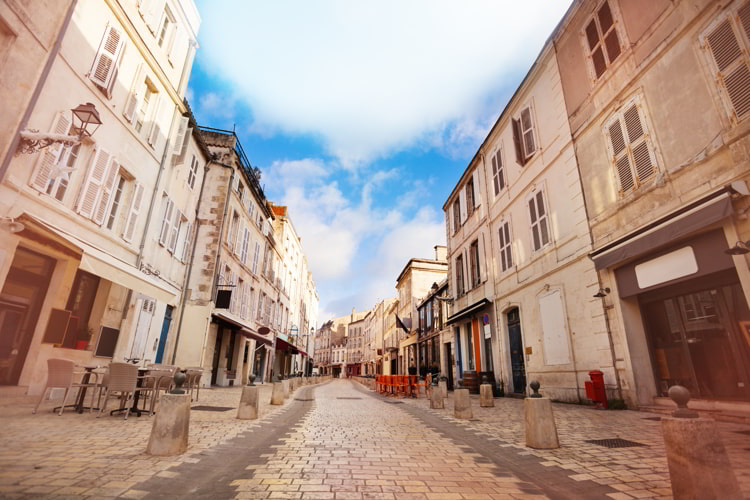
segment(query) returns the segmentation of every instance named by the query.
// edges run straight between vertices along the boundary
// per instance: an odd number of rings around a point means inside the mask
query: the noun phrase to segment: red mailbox
[[[586,393],[587,397],[595,403],[597,408],[601,408],[608,409],[608,404],[604,381],[604,373],[598,370],[591,370],[589,374],[591,381],[586,381],[585,383]]]

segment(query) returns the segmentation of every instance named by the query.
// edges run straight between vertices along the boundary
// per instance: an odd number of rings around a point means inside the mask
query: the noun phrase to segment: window
[[[621,52],[621,47],[616,28],[616,24],[611,10],[608,1],[605,1],[599,8],[586,26],[585,31],[585,36],[590,59],[597,79],[606,71],[607,67],[617,59]]]
[[[135,130],[140,133],[147,118],[152,100],[155,93],[151,86],[144,82],[145,87],[143,90],[143,96],[137,109],[135,121]]]
[[[99,284],[100,278],[79,269],[76,273],[73,285],[68,298],[66,309],[71,311],[71,322],[75,317],[77,321],[77,327],[75,331],[75,336],[68,335],[64,338],[62,347],[67,347],[71,348],[75,347],[76,340],[85,340],[90,339],[88,331],[88,327]]]
[[[734,121],[740,121],[750,115],[750,94],[747,90],[750,86],[750,2],[744,2],[736,12],[731,12],[713,24],[701,38],[702,45],[707,49],[716,68],[716,78],[720,91]]]
[[[460,203],[459,199],[455,199],[453,206],[453,219],[454,223],[453,232],[457,232],[461,225],[460,214]]]
[[[475,201],[474,203],[475,196],[474,189],[473,176],[467,183],[465,187],[467,204],[468,218],[472,215],[474,211]]]
[[[122,199],[122,195],[126,181],[122,176],[118,174],[113,198],[106,221],[106,225],[107,229],[111,230],[113,229]]]
[[[171,45],[174,39],[175,20],[168,6],[165,6],[161,25],[158,36],[157,42],[159,46],[169,51],[171,50]]]
[[[456,262],[456,285],[457,295],[460,296],[464,294],[464,275],[463,256],[459,255],[456,259],[455,264]]]
[[[187,183],[191,190],[194,188],[197,176],[198,166],[198,162],[197,158],[193,154],[190,168],[188,172],[188,178]]]
[[[473,288],[479,285],[481,281],[480,276],[479,244],[478,240],[474,240],[470,246],[469,258],[470,262],[471,282]]]
[[[174,206],[174,202],[166,196],[164,196],[164,210],[162,214],[162,224],[159,239],[159,244],[163,246],[167,246],[171,233],[171,229],[173,221],[175,209]]]
[[[511,243],[509,221],[503,221],[500,226],[499,233],[500,262],[502,272],[506,271],[513,266],[512,248]]]
[[[119,64],[124,50],[125,40],[121,31],[112,26],[107,26],[88,75],[89,79],[103,91],[108,98],[111,97],[112,91],[117,78]]]
[[[186,227],[184,234],[184,239],[182,240],[181,251],[179,252],[180,256],[180,260],[184,263],[188,262],[190,255],[190,251],[192,247],[191,242],[192,244],[193,224],[189,223]]]
[[[110,198],[115,185],[115,181],[120,168],[118,161],[112,157],[108,151],[99,147],[92,156],[90,165],[79,195],[77,212],[84,217],[91,219],[97,224],[102,225],[108,212]]]
[[[248,228],[245,226],[243,233],[241,249],[240,254],[240,258],[243,264],[247,264],[247,260],[249,243],[250,232]]]
[[[529,198],[528,202],[532,234],[532,241],[534,252],[548,244],[550,240],[547,219],[547,213],[544,201],[544,194],[541,189]]]
[[[232,249],[235,247],[236,240],[239,227],[239,215],[235,210],[233,213],[231,223],[227,237],[227,243],[229,248]]]
[[[512,119],[512,128],[517,162],[522,166],[526,164],[528,160],[536,151],[536,146],[534,132],[532,112],[531,106],[527,106],[522,110],[518,119]]]
[[[138,217],[143,199],[144,189],[143,184],[136,183],[133,193],[127,219],[122,237],[125,241],[130,242],[133,238]]]
[[[261,292],[259,296],[257,313],[256,317],[257,321],[262,319],[263,308],[265,297],[265,293]]]
[[[498,149],[495,154],[492,158],[492,174],[493,178],[494,192],[495,196],[499,195],[499,194],[504,188],[506,183],[504,173],[504,168],[502,156],[502,149]]]
[[[605,133],[610,151],[610,156],[619,183],[620,193],[624,194],[636,189],[647,180],[653,177],[656,171],[656,164],[640,99],[637,97],[629,102],[608,121],[605,126]]]
[[[31,180],[31,185],[38,190],[51,196],[62,203],[67,189],[70,175],[75,169],[81,145],[68,146],[58,143],[46,147],[40,156],[36,170]],[[56,115],[50,129],[51,133],[63,134],[67,135],[72,132],[72,124],[68,113],[63,112]]]

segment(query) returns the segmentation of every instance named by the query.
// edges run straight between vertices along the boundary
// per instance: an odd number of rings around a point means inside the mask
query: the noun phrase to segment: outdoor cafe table
[[[79,392],[78,397],[74,406],[77,413],[83,413],[84,409],[91,409],[98,410],[98,408],[91,408],[84,405],[86,393],[88,388],[87,385],[90,381],[91,376],[94,371],[101,367],[98,365],[81,365],[82,368],[84,368],[85,372],[81,380],[81,384],[83,384]]]

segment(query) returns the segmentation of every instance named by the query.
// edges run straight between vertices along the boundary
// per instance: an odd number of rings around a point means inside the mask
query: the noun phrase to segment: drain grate
[[[342,400],[360,400],[363,398],[359,397],[337,397],[337,399]]]
[[[750,437],[750,430],[744,430],[742,431],[734,431],[737,433],[745,435],[749,435]]]
[[[642,419],[644,420],[659,421],[663,420],[662,419],[662,417],[646,417]]]
[[[646,445],[639,443],[619,438],[614,438],[610,439],[586,440],[586,442],[609,448],[641,447]]]
[[[236,408],[231,407],[211,406],[195,406],[190,408],[192,409],[190,410],[203,411],[207,411],[220,412],[227,411],[235,409]]]

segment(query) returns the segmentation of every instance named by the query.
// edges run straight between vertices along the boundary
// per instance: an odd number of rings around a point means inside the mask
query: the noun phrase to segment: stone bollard
[[[473,418],[473,413],[472,411],[469,390],[463,388],[463,381],[459,378],[458,384],[459,388],[454,391],[454,414],[455,418],[464,419],[469,419]]]
[[[487,375],[485,375],[480,386],[480,407],[494,407],[494,401],[493,396],[492,385],[488,383]]]
[[[690,393],[687,388],[680,386],[672,386],[668,392],[669,397],[679,406],[670,417],[663,417],[661,421],[674,500],[689,499],[742,499],[743,497],[714,420],[700,417],[697,413],[687,408],[687,404],[690,398]]]
[[[438,388],[434,388],[431,392],[430,399],[430,409],[444,409],[444,400],[441,392]]]
[[[282,405],[284,401],[284,390],[282,382],[273,382],[272,387],[271,405]]]
[[[283,395],[284,399],[288,398],[290,394],[290,383],[289,379],[282,380]]]
[[[258,387],[254,385],[255,376],[250,373],[248,385],[244,386],[242,392],[237,415],[237,419],[257,419],[259,415],[259,400]]]
[[[439,379],[438,385],[439,391],[441,394],[443,398],[447,398],[448,391],[447,388],[447,381],[444,376]]]
[[[540,385],[538,381],[532,381],[530,385],[533,391],[532,395],[524,399],[525,426],[526,446],[537,449],[550,449],[559,448],[559,442],[551,402],[548,398],[541,396],[538,392]]]
[[[187,375],[179,371],[174,377],[176,386],[171,393],[163,395],[159,401],[159,409],[155,416],[146,451],[148,455],[163,456],[179,455],[187,451],[188,444],[191,396],[181,389]]]

